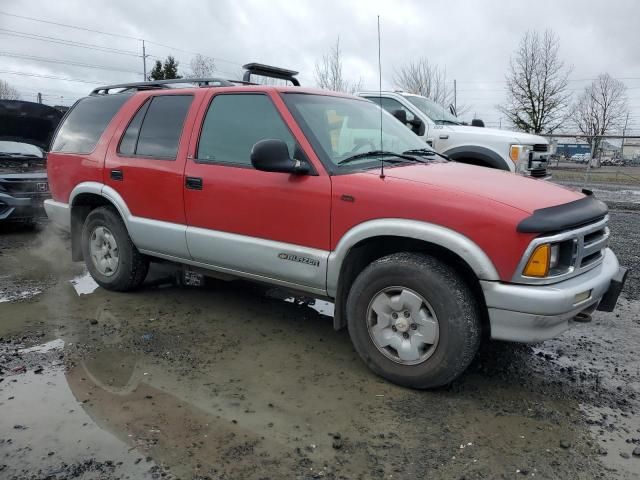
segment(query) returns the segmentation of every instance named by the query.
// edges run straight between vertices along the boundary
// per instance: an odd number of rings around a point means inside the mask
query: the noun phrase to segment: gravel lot
[[[195,478],[228,479],[335,478],[343,479],[466,478],[521,478],[628,479],[640,477],[640,367],[639,262],[640,212],[632,209],[611,210],[612,245],[622,263],[633,269],[616,313],[595,313],[592,323],[579,325],[559,338],[533,346],[492,343],[485,345],[469,371],[450,387],[436,391],[413,391],[391,385],[370,373],[355,354],[346,332],[333,332],[329,304],[246,283],[209,281],[198,287],[181,285],[171,266],[156,266],[142,291],[121,295],[96,288],[81,264],[70,263],[69,244],[45,225],[33,230],[0,226],[0,472],[0,478]]]

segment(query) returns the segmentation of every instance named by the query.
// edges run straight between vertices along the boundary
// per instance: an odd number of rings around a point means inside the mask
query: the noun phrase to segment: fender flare
[[[99,182],[83,182],[74,187],[70,195],[69,203],[72,208],[77,195],[88,193],[103,197],[113,204],[118,211],[123,220],[127,226],[130,218],[131,214],[123,198],[114,189]]]
[[[352,228],[343,235],[336,247],[329,256],[327,271],[327,291],[330,297],[335,298],[338,290],[338,284],[342,266],[352,247],[364,240],[376,237],[391,236],[410,238],[427,242],[440,246],[454,253],[466,262],[480,280],[496,281],[500,279],[497,270],[487,255],[477,244],[467,237],[453,230],[431,223],[398,218],[389,218],[367,221],[359,224]]]
[[[455,147],[441,153],[454,160],[467,158],[481,161],[493,168],[502,170],[511,171],[509,163],[496,152],[485,147],[469,145],[470,146],[465,146]]]

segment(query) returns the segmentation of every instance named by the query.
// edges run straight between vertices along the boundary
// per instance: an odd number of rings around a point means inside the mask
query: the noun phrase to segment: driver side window
[[[366,97],[371,101],[382,107],[384,109],[391,114],[397,110],[402,110],[406,112],[407,120],[410,121],[414,119],[415,115],[400,103],[397,100],[385,97]]]
[[[203,163],[219,163],[243,166],[251,166],[250,153],[254,144],[261,140],[268,139],[278,139],[284,141],[288,146],[290,156],[294,156],[296,152],[296,143],[294,138],[269,97],[263,94],[221,94],[215,96],[207,112],[203,125],[196,155],[197,161]]]

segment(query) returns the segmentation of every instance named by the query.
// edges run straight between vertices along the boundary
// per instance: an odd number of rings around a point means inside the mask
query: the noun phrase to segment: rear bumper
[[[17,198],[5,193],[0,193],[0,221],[6,220],[10,221],[17,220],[29,220],[42,218],[46,217],[43,205],[43,200],[42,196],[25,197]]]
[[[602,309],[612,311],[626,278],[626,269],[620,267],[616,256],[610,249],[606,249],[602,263],[593,269],[578,276],[552,285],[524,285],[485,281],[481,281],[488,310],[491,327],[491,337],[495,339],[518,342],[539,342],[556,336],[571,327],[571,321],[578,313],[595,309],[604,298]]]
[[[70,219],[70,209],[68,204],[59,202],[52,199],[49,199],[44,201],[44,207],[47,217],[58,227],[66,231],[70,231],[71,220]]]

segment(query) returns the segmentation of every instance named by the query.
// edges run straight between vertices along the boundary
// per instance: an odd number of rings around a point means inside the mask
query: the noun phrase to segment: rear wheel
[[[111,207],[99,207],[89,213],[85,221],[82,232],[82,250],[86,265],[92,276],[99,285],[106,289],[118,291],[125,291],[135,289],[141,285],[147,274],[149,263],[147,258],[139,252],[133,243],[120,216]]]
[[[354,282],[348,297],[347,310],[349,332],[355,348],[368,366],[377,374],[395,383],[415,388],[431,388],[448,384],[462,373],[473,360],[480,343],[480,317],[477,302],[469,288],[454,269],[431,256],[414,253],[397,253],[377,260],[364,269]]]

